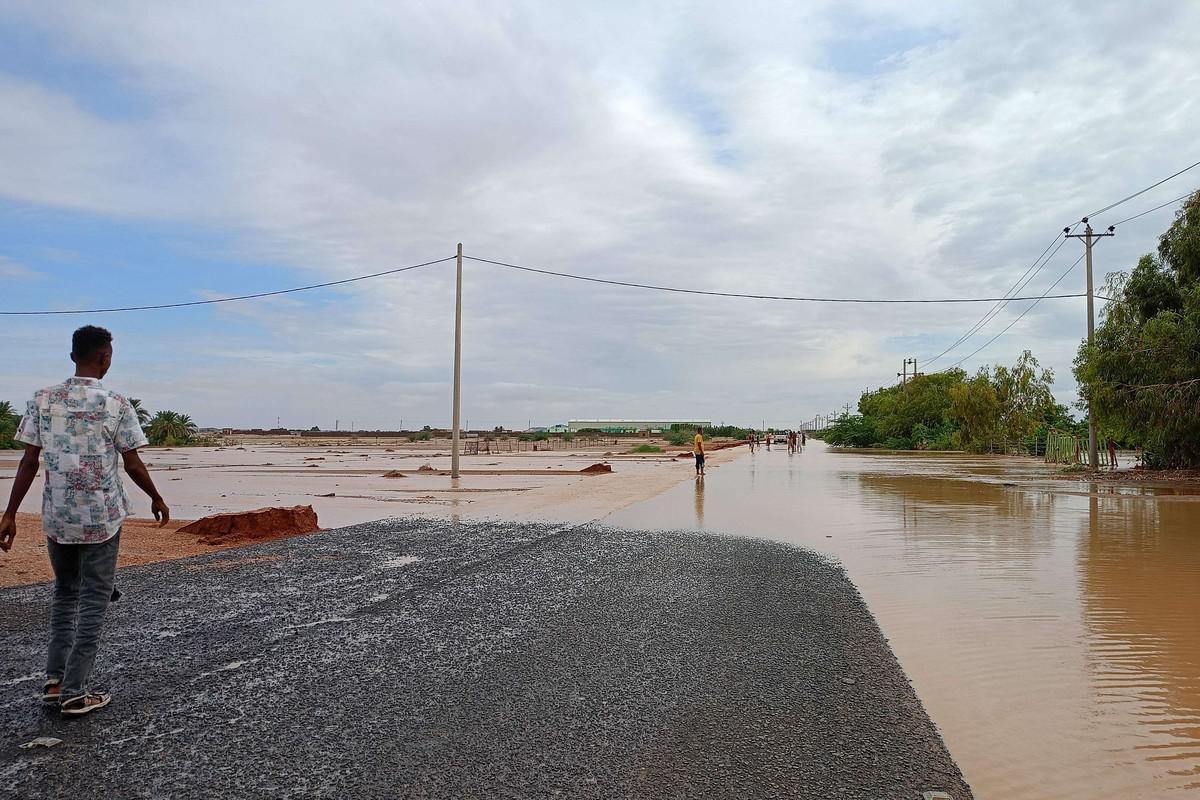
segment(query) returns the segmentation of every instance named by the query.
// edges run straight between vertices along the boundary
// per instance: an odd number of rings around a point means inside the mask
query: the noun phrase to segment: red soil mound
[[[610,464],[597,463],[580,470],[581,473],[590,474],[610,473],[613,471]]]
[[[272,539],[320,530],[313,506],[295,506],[283,508],[264,508],[246,512],[224,513],[203,518],[181,528],[179,532],[197,535],[203,544],[219,544],[234,540]]]

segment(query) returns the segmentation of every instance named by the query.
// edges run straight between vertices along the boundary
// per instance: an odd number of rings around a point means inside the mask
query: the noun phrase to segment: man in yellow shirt
[[[703,429],[698,427],[695,434],[693,451],[695,459],[696,474],[699,478],[704,475],[704,467],[705,457],[703,439]]]

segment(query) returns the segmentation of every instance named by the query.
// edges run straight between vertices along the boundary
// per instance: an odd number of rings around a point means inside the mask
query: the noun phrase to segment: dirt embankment
[[[194,522],[189,520],[173,520],[161,528],[155,520],[128,518],[123,525],[118,560],[119,567],[151,563],[196,555],[243,545],[248,542],[282,538],[298,533],[293,528],[256,531],[253,537],[240,536],[218,537],[208,528],[199,528],[191,533],[180,530]],[[0,554],[0,587],[34,583],[52,580],[53,576],[46,550],[46,540],[41,527],[40,514],[18,514],[18,535],[10,552]]]
[[[1149,488],[1179,488],[1200,489],[1200,469],[1152,469],[1140,467],[1130,469],[1110,470],[1101,470],[1093,473],[1085,469],[1063,472],[1060,477],[1067,480],[1091,483],[1100,483],[1116,485],[1141,486]]]

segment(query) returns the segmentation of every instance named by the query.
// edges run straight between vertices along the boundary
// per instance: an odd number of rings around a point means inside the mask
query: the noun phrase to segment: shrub
[[[689,434],[688,432],[681,430],[672,430],[666,437],[667,442],[674,446],[683,446],[691,443],[693,439],[694,433]]]

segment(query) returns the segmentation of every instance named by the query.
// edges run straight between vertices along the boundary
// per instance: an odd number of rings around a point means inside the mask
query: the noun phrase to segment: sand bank
[[[416,516],[459,519],[501,519],[576,523],[594,520],[658,494],[695,475],[691,461],[664,454],[632,455],[603,448],[462,456],[463,477],[449,479],[450,454],[434,450],[411,450],[394,446],[304,447],[267,444],[232,448],[146,448],[141,452],[172,512],[173,522],[161,531],[152,520],[132,519],[126,523],[119,564],[125,566],[194,555],[239,544],[204,545],[196,537],[174,532],[186,522],[217,513],[250,510],[267,506],[313,505],[323,529],[389,518]],[[36,582],[51,578],[40,525],[41,477],[21,507],[19,537],[12,551],[0,555],[0,587]],[[20,453],[0,455],[0,495],[7,497]],[[707,462],[713,471],[744,452],[744,447],[711,452]],[[149,502],[131,483],[126,482],[137,515],[149,515]],[[581,471],[599,462],[612,465],[612,473],[588,474]],[[387,477],[396,471],[406,477]]]

